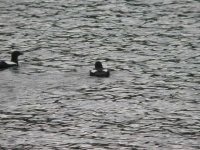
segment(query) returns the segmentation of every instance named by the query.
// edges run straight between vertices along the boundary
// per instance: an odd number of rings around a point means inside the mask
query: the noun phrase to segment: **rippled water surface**
[[[70,0],[0,0],[0,59],[9,60],[11,51],[16,50],[23,51],[24,55],[20,57],[20,67],[0,71],[0,149],[5,150],[16,149],[39,150],[63,150],[67,149],[98,150],[200,150],[200,144],[200,10],[200,0]],[[102,61],[104,66],[111,69],[111,78],[99,78],[89,77],[89,71],[97,60]]]

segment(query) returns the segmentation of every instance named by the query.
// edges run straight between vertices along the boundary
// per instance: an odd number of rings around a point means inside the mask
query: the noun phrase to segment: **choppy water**
[[[75,149],[90,150],[117,150],[196,150],[200,149],[200,43],[200,0],[146,0],[142,1],[136,0],[52,0],[0,0],[0,59],[10,59],[9,51],[19,50],[25,53],[20,59],[20,67],[1,71],[0,76],[0,149],[55,150]],[[104,65],[112,70],[110,78],[97,78],[89,77],[89,71],[97,60],[103,61]]]

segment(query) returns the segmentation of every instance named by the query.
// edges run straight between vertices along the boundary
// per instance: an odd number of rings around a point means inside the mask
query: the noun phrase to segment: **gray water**
[[[20,67],[0,71],[0,150],[24,150],[65,150],[69,149],[94,150],[200,150],[200,43],[200,0],[69,0],[0,0],[0,59],[9,60],[11,51],[16,50],[23,51],[24,55],[20,57]],[[105,67],[111,69],[111,78],[101,78],[89,77],[89,71],[97,60],[102,61]]]

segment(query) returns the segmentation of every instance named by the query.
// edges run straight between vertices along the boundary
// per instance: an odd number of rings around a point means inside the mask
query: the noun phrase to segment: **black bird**
[[[103,66],[101,62],[97,61],[95,64],[95,68],[92,70],[90,70],[90,76],[103,77],[109,77],[110,75],[110,73],[108,69],[103,68]]]
[[[11,62],[0,60],[0,69],[4,69],[15,66],[18,66],[18,56],[23,55],[23,53],[18,51],[15,51],[11,53]]]

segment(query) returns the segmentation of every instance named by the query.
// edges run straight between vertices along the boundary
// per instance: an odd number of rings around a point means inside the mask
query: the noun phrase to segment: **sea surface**
[[[194,0],[36,0],[0,0],[0,60],[10,60],[10,53],[15,50],[21,51],[25,54],[19,57],[20,66],[0,71],[0,150],[107,150],[200,150],[200,0]],[[105,68],[109,68],[111,76],[107,78],[97,78],[89,76],[89,70],[93,68],[95,61],[102,61]]]

